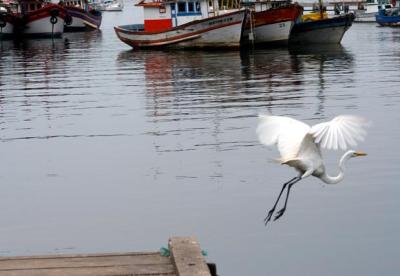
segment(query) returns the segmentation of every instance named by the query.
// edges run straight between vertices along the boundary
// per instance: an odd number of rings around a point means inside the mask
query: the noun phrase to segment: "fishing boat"
[[[244,41],[254,42],[254,44],[287,44],[292,29],[296,20],[303,12],[303,8],[297,4],[287,4],[287,1],[280,5],[274,7],[273,4],[281,3],[283,1],[272,1],[268,0],[264,1],[246,2],[246,6],[250,8],[251,12],[249,19],[246,23],[243,37]]]
[[[290,35],[289,44],[339,44],[341,41],[346,31],[351,27],[354,20],[354,15],[351,13],[331,18],[323,19],[314,21],[304,22],[300,22],[295,24]]]
[[[56,4],[41,0],[19,0],[14,2],[16,9],[16,14],[20,19],[18,26],[13,26],[19,28],[15,32],[17,36],[30,37],[60,37],[63,33],[64,25],[64,21],[67,17],[67,13],[64,8]]]
[[[157,47],[168,48],[197,48],[234,47],[239,48],[244,23],[247,12],[245,9],[228,12],[219,12],[217,1],[199,0],[194,1],[190,0],[142,0],[136,5],[143,8],[144,14],[144,20],[143,24],[137,24],[113,27],[120,40],[134,48],[153,48]]]
[[[123,4],[122,0],[106,0],[100,4],[100,10],[105,11],[122,11],[124,7],[124,2]]]
[[[366,0],[365,3],[361,3],[358,7],[354,12],[355,16],[355,18],[354,22],[376,22],[375,18],[378,13],[379,8],[381,7],[388,8],[392,8],[391,2],[388,0]]]
[[[380,8],[377,15],[376,16],[376,21],[379,25],[384,26],[396,27],[400,27],[400,9],[399,7],[395,7],[393,8]]]
[[[339,44],[341,41],[346,31],[351,27],[354,20],[354,13],[349,13],[337,16],[330,18],[324,18],[323,14],[325,9],[323,8],[322,1],[320,0],[319,13],[320,11],[320,19],[316,20],[304,21],[300,19],[294,26],[292,30],[290,35],[289,44]]]
[[[94,8],[89,4],[87,0],[77,0],[73,1],[71,0],[67,0],[63,2],[63,6],[67,12],[70,16],[70,19],[66,20],[65,21],[64,31],[67,32],[86,31],[90,31],[94,30],[99,29],[102,21],[102,16],[101,12]]]
[[[17,18],[11,10],[9,6],[5,4],[0,4],[0,40],[11,39],[14,37],[14,26],[17,22]]]

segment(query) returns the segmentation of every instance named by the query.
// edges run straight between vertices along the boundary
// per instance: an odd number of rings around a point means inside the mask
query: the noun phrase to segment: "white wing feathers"
[[[348,148],[348,146],[355,146],[359,141],[363,141],[366,135],[366,130],[364,129],[368,126],[368,122],[363,118],[351,115],[341,115],[334,118],[333,120],[315,125],[311,129],[310,134],[312,134],[315,139],[315,143],[319,144],[323,148],[336,150],[340,148],[340,149],[344,150]]]
[[[259,139],[262,144],[269,146],[276,144],[280,153],[282,163],[297,157],[301,148],[304,138],[308,134],[312,135],[315,145],[314,150],[318,150],[319,147],[337,150],[338,148],[345,150],[349,146],[355,146],[358,141],[362,141],[366,135],[365,129],[368,125],[367,121],[360,117],[349,115],[341,115],[336,117],[331,121],[318,124],[310,128],[307,124],[291,118],[282,116],[259,115],[259,124],[256,131]],[[309,150],[303,148],[307,145],[303,145],[302,151]]]
[[[282,162],[291,159],[296,158],[297,154],[299,150],[304,137],[310,130],[310,126],[304,123],[294,119],[287,117],[281,116],[259,115],[259,124],[256,131],[259,139],[261,143],[270,146],[276,144],[280,153]]]

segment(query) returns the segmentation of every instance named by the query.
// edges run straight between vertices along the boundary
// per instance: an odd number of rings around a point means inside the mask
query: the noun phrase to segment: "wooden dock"
[[[169,256],[163,256],[158,252],[142,252],[99,254],[56,255],[40,256],[0,257],[0,276],[52,276],[56,275],[69,276],[85,276],[89,275],[104,276],[116,275],[120,276],[147,275],[157,275],[162,276],[166,275],[187,276],[211,276],[210,271],[202,254],[200,246],[197,240],[193,237],[173,237],[168,241]]]

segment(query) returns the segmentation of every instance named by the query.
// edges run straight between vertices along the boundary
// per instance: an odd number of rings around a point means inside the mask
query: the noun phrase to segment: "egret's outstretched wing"
[[[368,126],[368,122],[364,119],[360,117],[351,115],[340,115],[331,120],[332,121],[322,123],[312,126],[310,133],[315,138],[315,142],[323,148],[336,150],[339,148],[343,150],[347,149],[349,145],[354,147],[358,142],[363,140],[366,135],[366,130],[364,129]]]
[[[287,117],[281,116],[259,115],[259,123],[256,131],[259,139],[261,143],[270,146],[276,144],[280,153],[282,161],[285,161],[296,157],[303,139],[306,134],[310,131],[310,127],[306,124],[297,120]]]

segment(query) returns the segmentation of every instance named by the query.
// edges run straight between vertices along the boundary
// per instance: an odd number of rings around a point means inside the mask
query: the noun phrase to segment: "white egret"
[[[344,153],[339,162],[339,173],[336,177],[328,175],[325,169],[321,153],[321,148],[337,150],[345,150],[350,146],[355,146],[358,142],[363,140],[366,135],[365,129],[368,124],[366,120],[360,117],[351,115],[341,115],[336,117],[330,121],[317,124],[311,127],[304,123],[289,117],[266,115],[259,115],[259,124],[256,131],[259,139],[262,144],[269,146],[276,145],[281,156],[278,162],[293,167],[299,172],[298,176],[283,184],[282,189],[273,207],[269,212],[264,221],[266,225],[270,220],[281,196],[287,186],[287,193],[284,207],[278,211],[274,219],[275,220],[281,217],[285,211],[291,187],[298,181],[311,175],[319,178],[324,182],[328,184],[335,184],[341,181],[344,176],[344,163],[352,157],[365,156],[365,152],[350,150]]]

